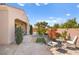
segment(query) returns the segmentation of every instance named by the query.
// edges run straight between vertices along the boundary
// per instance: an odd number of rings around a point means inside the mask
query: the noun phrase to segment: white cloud
[[[26,5],[22,3],[18,3],[19,6],[24,6]]]
[[[44,21],[48,23],[48,25],[54,25],[54,24],[59,22],[56,20],[44,19],[39,19],[41,20],[37,20],[36,23],[39,22],[43,22]]]
[[[57,23],[57,20],[52,20],[53,23]]]
[[[67,13],[66,16],[70,16],[72,14]]]
[[[35,3],[36,6],[43,6],[39,3]],[[43,5],[48,5],[48,3],[43,3]]]
[[[47,19],[40,19],[35,22],[35,23],[39,22],[43,22],[44,21],[48,23],[48,25],[53,25],[57,23],[60,24],[65,22],[65,19],[63,18],[57,17],[59,18],[55,17],[50,17]]]
[[[79,8],[79,5],[75,6],[78,8]]]
[[[48,5],[48,3],[44,3],[44,5]]]
[[[39,3],[35,3],[36,6],[40,6],[40,4]]]
[[[54,19],[54,17],[49,17],[49,19]]]

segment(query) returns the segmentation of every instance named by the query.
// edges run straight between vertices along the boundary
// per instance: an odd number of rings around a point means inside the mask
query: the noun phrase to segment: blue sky
[[[19,8],[24,9],[25,12],[28,17],[30,24],[34,25],[35,23],[36,25],[36,22],[44,21],[48,22],[48,24],[52,26],[53,25],[56,23],[59,23],[60,24],[65,22],[69,19],[71,19],[75,17],[77,18],[77,22],[79,23],[79,4],[77,3],[24,3],[26,4],[20,3],[10,3],[9,5]]]

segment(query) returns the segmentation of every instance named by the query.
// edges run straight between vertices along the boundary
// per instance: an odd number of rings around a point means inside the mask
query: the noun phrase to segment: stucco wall
[[[29,24],[28,19],[23,11],[23,10],[18,9],[10,7],[8,7],[9,15],[8,13],[9,17],[8,15],[9,21],[9,35],[10,37],[9,38],[11,42],[13,42],[15,38],[15,20],[18,19],[27,23],[27,28],[28,26],[27,30],[29,30]],[[28,31],[27,32],[28,34]]]
[[[68,31],[66,32],[70,33],[71,38],[74,39],[74,35],[75,37],[77,34],[78,38],[76,46],[77,45],[78,48],[79,46],[79,28],[71,28],[67,30],[67,29],[57,29],[58,32],[61,33],[65,30],[66,30]]]
[[[9,39],[8,34],[8,11],[6,7],[4,6],[0,6],[0,44],[5,44],[9,43],[8,37]]]
[[[25,14],[23,10],[12,7],[4,5],[1,5],[0,8],[2,10],[0,13],[2,17],[0,17],[0,25],[1,23],[0,28],[1,28],[0,31],[0,39],[1,40],[5,42],[3,44],[7,43],[8,44],[13,43],[11,42],[15,42],[15,20],[18,19],[26,23],[27,23],[27,33],[29,33],[29,24],[28,19]],[[1,44],[3,43],[0,41]],[[3,11],[4,9],[4,12],[1,12]],[[3,8],[1,8],[2,6]],[[1,26],[2,24],[2,28]],[[4,7],[5,7],[6,8],[4,8]]]

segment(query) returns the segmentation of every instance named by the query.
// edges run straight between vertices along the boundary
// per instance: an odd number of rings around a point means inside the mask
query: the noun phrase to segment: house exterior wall
[[[15,23],[16,24],[15,28],[20,27],[21,27],[23,32],[26,34],[27,32],[27,23],[21,21],[17,19],[16,18]]]
[[[9,39],[8,34],[8,11],[6,7],[4,6],[0,6],[0,44],[7,44],[9,42],[8,37]]]
[[[2,12],[0,11],[1,16],[3,17],[0,17],[0,28],[2,24],[2,29],[0,29],[1,33],[0,31],[0,40],[3,40],[4,43],[3,43],[0,41],[1,44],[9,44],[15,41],[15,20],[18,19],[26,23],[27,23],[27,34],[29,34],[29,23],[28,19],[25,14],[23,10],[12,7],[4,5],[0,5],[0,10],[2,10],[2,11],[5,10],[7,11]],[[5,7],[6,8],[4,8],[4,7]],[[3,14],[1,14],[1,13],[2,13]],[[2,8],[3,8],[3,9],[2,9]]]

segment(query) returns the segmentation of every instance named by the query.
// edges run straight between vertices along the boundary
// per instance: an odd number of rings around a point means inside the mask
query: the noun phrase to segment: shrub
[[[37,31],[38,35],[42,35],[41,36],[45,34],[46,32],[46,28],[48,24],[47,22],[38,22],[34,25],[37,26]]]
[[[43,34],[42,28],[41,30],[40,27],[37,31],[38,35],[42,36]]]
[[[71,38],[70,33],[67,38],[69,41]]]
[[[20,45],[18,44],[22,43],[23,39],[23,32],[21,28],[22,27],[17,27],[19,28],[16,28],[15,36],[16,34],[15,38],[16,37],[15,41],[16,39],[16,44]]]
[[[46,43],[45,39],[43,38],[37,38],[36,43]]]
[[[56,37],[57,39],[60,35],[57,31],[57,29],[55,28],[50,28],[52,29],[48,31],[48,35],[51,40],[56,40]]]
[[[63,31],[65,32],[62,32],[61,36],[64,40],[64,42],[66,42],[68,38],[67,37],[67,31]]]
[[[66,39],[67,33],[67,31],[62,32],[62,36],[61,34],[62,38]]]
[[[62,36],[61,35],[60,33],[56,33],[56,37],[58,38]]]
[[[31,24],[30,26],[30,35],[34,34],[33,33],[33,28]]]

